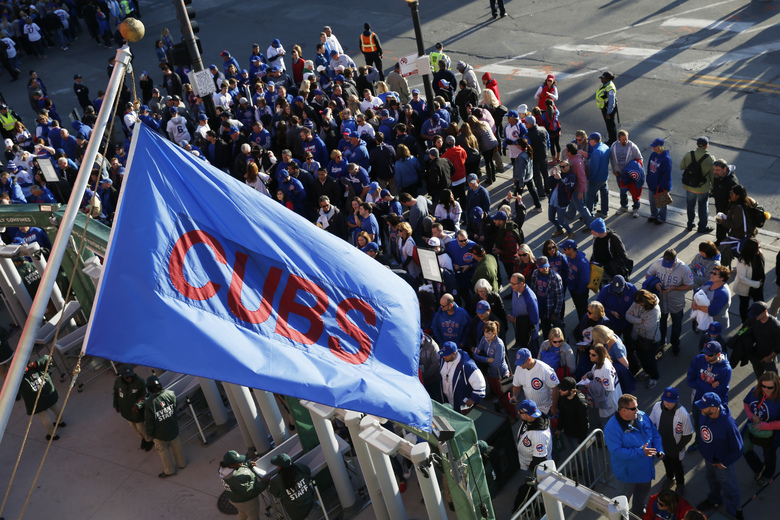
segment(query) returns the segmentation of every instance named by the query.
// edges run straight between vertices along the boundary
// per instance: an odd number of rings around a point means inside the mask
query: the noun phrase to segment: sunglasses
[[[519,256],[522,257],[526,257],[530,256],[526,253],[519,253],[518,257]]]
[[[555,344],[559,344],[563,343],[563,340],[561,339],[557,340],[551,340],[551,343]]]
[[[624,407],[624,409],[632,411],[634,411],[638,410],[638,407],[634,406],[636,407]]]
[[[458,239],[458,243],[465,243],[468,241],[466,240],[462,240]]]
[[[772,390],[776,387],[773,385],[767,385],[761,384],[762,388]]]

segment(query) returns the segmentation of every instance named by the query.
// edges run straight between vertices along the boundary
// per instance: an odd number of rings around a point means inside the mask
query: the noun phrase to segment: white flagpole
[[[117,97],[122,79],[132,58],[128,45],[124,45],[117,53],[116,61],[96,123],[85,152],[83,160],[49,257],[49,261],[41,279],[30,311],[0,395],[0,444],[5,432],[15,399],[16,392],[20,385],[24,370],[30,355],[67,247],[92,168],[98,154],[100,145]]]

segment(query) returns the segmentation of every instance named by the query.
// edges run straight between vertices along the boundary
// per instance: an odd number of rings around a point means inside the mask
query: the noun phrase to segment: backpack
[[[757,203],[754,207],[747,207],[746,216],[749,226],[753,228],[758,228],[763,227],[767,220],[767,214],[763,206]]]
[[[557,371],[559,367],[560,361],[561,356],[560,347],[554,347],[550,346],[549,348],[539,353],[538,359],[548,365],[555,371]]]
[[[705,158],[710,155],[706,152],[698,162],[695,158],[695,152],[691,150],[691,162],[684,170],[682,176],[682,183],[685,185],[696,188],[704,185],[706,181],[706,178],[703,173],[701,165]]]

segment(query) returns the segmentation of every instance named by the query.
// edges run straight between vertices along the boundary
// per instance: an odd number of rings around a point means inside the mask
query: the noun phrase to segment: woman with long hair
[[[659,325],[661,313],[657,296],[644,289],[635,292],[633,303],[625,315],[626,320],[633,325],[631,333],[635,351],[647,377],[646,388],[651,389],[656,386],[660,377],[655,356],[656,352],[656,346],[660,339]]]
[[[411,277],[416,278],[421,274],[420,266],[414,261],[415,243],[412,233],[412,226],[407,222],[400,222],[397,226],[398,235],[397,242],[399,258],[399,262],[404,269],[408,272]]]
[[[671,520],[682,520],[689,511],[695,511],[692,505],[676,492],[669,489],[665,489],[650,497],[643,520],[656,520],[661,518]]]
[[[628,368],[627,349],[621,339],[608,327],[604,325],[596,325],[592,331],[592,340],[594,344],[602,344],[609,352],[611,360],[621,364]]]
[[[397,190],[399,194],[406,192],[416,198],[420,182],[419,177],[421,168],[418,159],[411,154],[411,152],[405,144],[398,144],[396,152],[397,159],[395,163],[395,178]]]
[[[462,214],[462,209],[460,203],[456,201],[450,189],[444,189],[441,193],[439,202],[436,207],[434,214],[436,218],[444,227],[447,231],[456,231],[460,229]]]
[[[523,187],[527,188],[534,202],[534,209],[541,212],[542,208],[539,196],[533,184],[533,151],[526,138],[521,138],[516,142],[520,152],[514,161],[513,168],[513,177],[516,194],[521,195],[523,191]]]
[[[591,381],[590,385],[601,385],[604,391],[603,399],[597,399],[591,394],[594,398],[594,406],[598,408],[602,430],[606,424],[614,415],[618,408],[618,399],[622,394],[622,390],[614,366],[605,346],[600,343],[592,345],[589,349],[589,358],[593,364],[590,372],[583,376],[582,380],[588,379]]]
[[[531,276],[537,268],[536,259],[531,249],[527,244],[523,243],[519,247],[518,255],[514,272],[521,274],[525,277],[527,283],[531,281]]]
[[[777,447],[776,438],[778,434],[776,430],[780,429],[780,378],[776,372],[764,372],[758,379],[756,387],[746,395],[743,401],[748,420],[748,438],[750,442],[750,447],[746,446],[744,457],[754,474],[761,487],[774,477],[777,459],[776,455]],[[756,446],[761,447],[764,455],[763,462],[755,452]]]
[[[465,162],[466,172],[467,175],[473,173],[479,176],[480,174],[480,169],[481,155],[479,151],[479,143],[472,131],[468,123],[464,122],[460,127],[456,140],[456,144],[462,147],[467,152],[467,157]]]
[[[518,413],[514,404],[510,402],[509,392],[503,392],[501,386],[501,379],[510,375],[509,367],[506,360],[504,343],[498,336],[500,325],[498,321],[489,321],[484,324],[484,333],[478,345],[472,351],[473,357],[476,361],[487,365],[487,381],[494,395],[499,398],[501,404],[513,423],[517,421]]]
[[[493,132],[487,123],[479,120],[473,115],[468,116],[468,123],[474,135],[477,139],[479,143],[479,150],[485,162],[486,176],[486,180],[485,185],[489,185],[496,181],[496,168],[493,162],[493,156],[498,145],[498,142]]]
[[[365,247],[371,242],[369,234],[365,231],[361,231],[357,234],[356,243],[356,247],[361,250]]]
[[[561,149],[560,145],[561,125],[559,119],[560,113],[552,99],[546,99],[546,107],[542,113],[542,118],[543,126],[547,129],[550,142],[550,152],[553,157],[551,163],[555,164],[559,163],[561,159]]]
[[[721,254],[716,244],[711,241],[704,241],[699,244],[697,253],[689,264],[691,270],[693,275],[693,286],[694,291],[701,287],[704,283],[710,279],[710,274],[715,266],[720,265]]]
[[[736,276],[732,287],[734,294],[739,295],[739,313],[743,324],[747,321],[750,301],[764,301],[765,263],[759,242],[754,238],[749,238],[744,243],[736,265]]]
[[[739,184],[732,187],[729,196],[729,203],[726,219],[716,217],[717,224],[723,226],[727,229],[727,237],[721,241],[720,245],[722,256],[721,264],[731,267],[731,261],[734,256],[739,254],[741,245],[745,239],[755,236],[757,230],[748,215],[747,210],[755,208],[756,204],[755,200],[748,196],[746,188]]]

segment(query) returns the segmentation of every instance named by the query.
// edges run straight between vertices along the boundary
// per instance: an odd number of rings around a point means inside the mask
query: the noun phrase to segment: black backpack
[[[748,207],[746,213],[746,217],[751,227],[758,228],[763,227],[767,220],[767,214],[763,206],[757,203],[754,207]]]
[[[682,176],[682,183],[687,186],[697,188],[705,184],[706,180],[702,170],[701,165],[705,158],[710,155],[706,152],[698,162],[695,158],[695,152],[691,150],[691,162],[684,170]]]

